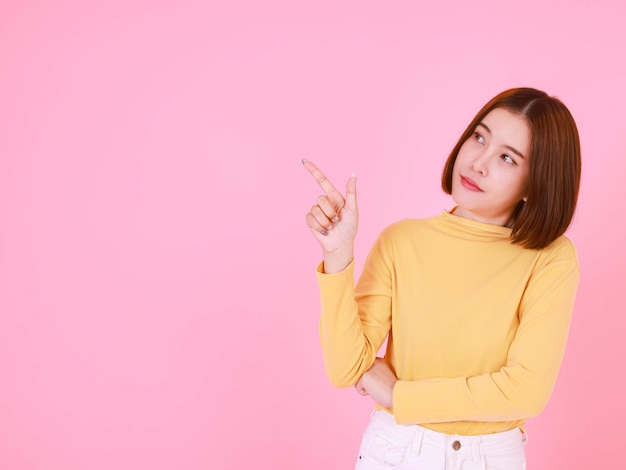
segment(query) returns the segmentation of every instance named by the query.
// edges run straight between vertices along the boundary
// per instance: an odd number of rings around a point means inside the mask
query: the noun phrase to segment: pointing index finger
[[[322,172],[318,167],[311,162],[303,159],[303,164],[307,170],[308,170],[328,196],[333,200],[337,200],[343,202],[343,197],[340,193]]]

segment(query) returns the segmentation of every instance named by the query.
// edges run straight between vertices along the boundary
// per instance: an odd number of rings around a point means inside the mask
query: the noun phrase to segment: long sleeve
[[[354,280],[354,263],[350,264],[343,272],[332,274],[323,274],[323,264],[318,265],[317,276],[320,289],[321,303],[320,336],[326,373],[333,385],[343,387],[354,385],[373,363],[377,353],[389,331],[391,319],[391,277],[389,260],[385,253],[384,241],[381,235],[367,258],[356,290]]]
[[[550,253],[550,258],[539,262],[528,282],[519,306],[519,325],[509,349],[504,366],[496,371],[479,375],[420,379],[399,381],[394,388],[394,415],[398,424],[419,423],[439,423],[455,421],[507,421],[522,420],[537,415],[546,405],[554,386],[565,348],[579,275],[575,251],[569,241],[563,239],[560,247]]]

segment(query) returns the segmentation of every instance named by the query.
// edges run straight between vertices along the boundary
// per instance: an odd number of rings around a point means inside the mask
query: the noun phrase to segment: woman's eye
[[[502,157],[505,162],[510,163],[515,163],[515,161],[509,156],[505,154],[503,154]]]
[[[475,139],[476,141],[480,143],[484,143],[484,138],[480,133],[476,132],[474,133]]]

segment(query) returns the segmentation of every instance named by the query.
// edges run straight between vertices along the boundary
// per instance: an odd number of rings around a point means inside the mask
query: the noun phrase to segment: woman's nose
[[[483,175],[487,175],[489,157],[486,153],[482,153],[477,155],[472,162],[471,166],[472,170],[473,170]]]

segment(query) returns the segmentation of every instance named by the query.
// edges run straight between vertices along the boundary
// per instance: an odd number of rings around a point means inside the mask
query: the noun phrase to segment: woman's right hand
[[[325,192],[325,194],[319,197],[306,216],[306,222],[314,237],[321,245],[324,258],[324,273],[336,273],[345,269],[353,259],[354,243],[358,227],[358,211],[356,197],[356,175],[352,176],[347,183],[345,198],[312,162],[303,159],[304,165]]]

